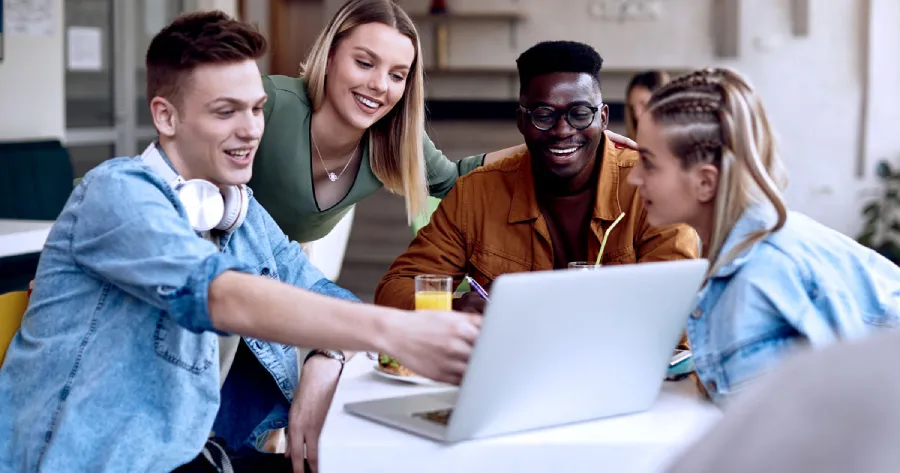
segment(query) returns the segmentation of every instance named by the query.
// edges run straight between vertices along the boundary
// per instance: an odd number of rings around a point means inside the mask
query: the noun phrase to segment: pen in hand
[[[486,290],[471,277],[467,275],[464,277],[466,281],[475,292],[483,299],[487,302],[490,302],[489,296]]]

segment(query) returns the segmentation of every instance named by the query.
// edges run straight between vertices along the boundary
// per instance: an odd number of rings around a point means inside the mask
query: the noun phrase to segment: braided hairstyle
[[[655,91],[650,99],[646,113],[662,128],[672,152],[680,160],[683,170],[698,164],[713,164],[720,172],[715,204],[715,221],[708,252],[711,263],[710,274],[714,273],[744,250],[783,226],[788,216],[782,193],[786,186],[786,172],[778,151],[762,102],[754,90],[740,74],[730,69],[718,68],[699,70],[680,77]],[[745,209],[753,204],[768,203],[776,212],[777,220],[772,227],[751,234],[727,255],[719,255],[725,240]]]

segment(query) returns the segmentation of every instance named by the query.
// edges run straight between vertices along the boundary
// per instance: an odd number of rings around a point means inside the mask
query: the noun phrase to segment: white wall
[[[738,59],[723,61],[708,59],[710,63],[731,66],[747,74],[763,97],[791,173],[791,182],[787,195],[791,206],[842,232],[855,235],[859,228],[864,189],[872,188],[874,163],[888,152],[896,159],[900,153],[900,135],[895,131],[900,122],[895,105],[900,99],[900,69],[896,67],[895,48],[900,41],[900,5],[894,0],[811,0],[810,36],[797,38],[790,35],[789,0],[754,0],[743,2],[741,46],[744,52]],[[866,39],[870,31],[878,31],[880,44],[867,54]],[[883,105],[872,111],[864,110],[864,99],[868,90],[868,102]],[[877,76],[876,87],[868,87],[866,77],[869,73]],[[865,115],[883,111],[892,106],[891,112],[874,114],[875,120],[864,121]],[[859,178],[855,173],[860,165],[865,176]],[[873,7],[871,24],[866,5]]]
[[[198,11],[211,10],[220,10],[229,15],[236,17],[238,16],[237,0],[195,0],[197,9]],[[148,2],[153,0],[144,0]],[[249,0],[252,1],[260,1],[258,0]]]
[[[765,102],[771,122],[779,136],[782,151],[790,171],[790,183],[787,194],[791,206],[842,232],[856,234],[860,221],[859,191],[866,182],[853,175],[860,157],[860,124],[864,84],[863,39],[868,26],[860,0],[811,0],[810,36],[800,38],[791,37],[789,0],[754,0],[743,2],[742,15],[741,56],[735,60],[718,61],[708,56],[697,57],[697,65],[709,63],[733,67],[748,75]]]
[[[4,27],[4,56],[0,64],[0,141],[11,141],[41,138],[63,138],[65,127],[64,95],[63,0],[53,0],[53,36],[9,36],[9,27]]]

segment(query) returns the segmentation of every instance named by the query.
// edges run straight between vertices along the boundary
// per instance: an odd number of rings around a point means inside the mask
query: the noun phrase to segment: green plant
[[[882,189],[879,196],[864,207],[862,212],[865,220],[863,230],[857,239],[858,242],[873,249],[895,263],[900,265],[900,171],[896,170],[886,161],[882,159],[876,167],[876,174],[882,184]]]

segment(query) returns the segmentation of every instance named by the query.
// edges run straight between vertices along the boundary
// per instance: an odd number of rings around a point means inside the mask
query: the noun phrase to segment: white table
[[[55,222],[51,221],[19,220],[0,219],[0,257],[5,257],[33,253],[41,252],[51,228]]]
[[[373,362],[360,353],[346,366],[320,439],[319,450],[320,471],[324,473],[355,472],[430,472],[441,473],[520,472],[586,472],[613,471],[617,473],[662,472],[673,457],[721,418],[720,411],[700,396],[691,381],[666,382],[658,400],[652,409],[644,413],[525,433],[466,442],[448,446],[353,416],[344,411],[344,404],[350,402],[446,389],[442,387],[417,386],[385,379],[372,372]]]

